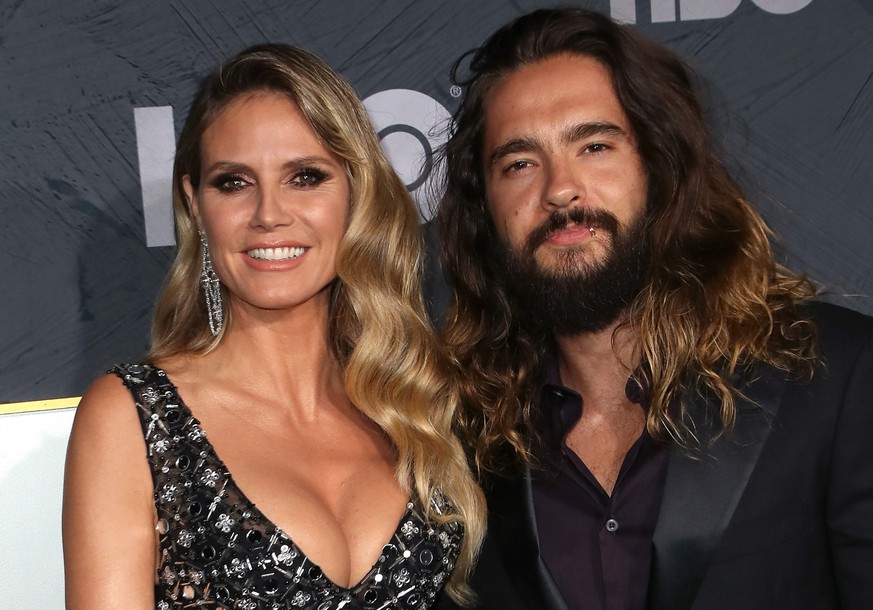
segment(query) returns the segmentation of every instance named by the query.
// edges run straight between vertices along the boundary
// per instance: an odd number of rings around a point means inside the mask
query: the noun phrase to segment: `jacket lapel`
[[[510,479],[500,478],[492,481],[488,493],[488,499],[490,512],[489,533],[495,537],[507,570],[528,607],[538,610],[568,610],[540,554],[531,481],[531,471],[526,467],[524,475]]]
[[[782,375],[768,368],[752,383],[743,388],[744,397],[737,397],[737,419],[734,429],[727,437],[718,439],[710,446],[714,433],[711,421],[716,410],[711,402],[700,399],[693,405],[691,415],[703,448],[702,456],[692,458],[679,450],[674,450],[669,459],[662,503],[653,541],[654,554],[649,593],[649,609],[654,610],[687,610],[691,608],[717,546],[733,515],[771,429],[771,423],[781,400],[785,382]]]

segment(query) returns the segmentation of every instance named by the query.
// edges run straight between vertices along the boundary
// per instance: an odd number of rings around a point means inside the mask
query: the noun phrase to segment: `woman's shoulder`
[[[127,365],[116,365],[99,377],[95,379],[84,393],[77,409],[77,415],[83,412],[87,414],[118,410],[122,405],[133,406],[133,397],[124,380],[122,372]]]
[[[71,440],[76,440],[83,436],[88,446],[96,445],[95,449],[108,449],[120,443],[128,443],[131,437],[141,435],[134,397],[122,376],[114,369],[97,378],[84,393],[76,410]]]
[[[92,383],[83,395],[76,410],[70,441],[71,450],[90,454],[101,459],[112,457],[119,459],[126,455],[139,461],[142,457],[143,434],[155,398],[173,390],[173,386],[162,369],[152,363],[121,363],[115,365]]]
[[[77,408],[67,450],[64,489],[63,527],[65,566],[68,575],[67,600],[89,600],[83,603],[74,603],[74,607],[93,607],[92,601],[98,596],[117,594],[102,585],[112,579],[95,583],[94,573],[115,574],[126,573],[135,599],[147,593],[152,584],[154,553],[153,484],[146,457],[147,452],[133,396],[116,374],[108,373],[95,380],[84,394]]]

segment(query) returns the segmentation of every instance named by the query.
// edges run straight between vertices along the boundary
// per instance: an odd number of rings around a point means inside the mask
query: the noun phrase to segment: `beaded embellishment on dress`
[[[198,608],[248,610],[423,610],[429,608],[450,574],[459,550],[464,530],[459,523],[427,523],[419,506],[411,501],[390,541],[384,546],[376,563],[358,584],[348,589],[331,582],[301,551],[290,538],[257,509],[240,490],[206,438],[204,432],[162,369],[144,365],[117,365],[113,370],[133,393],[146,441],[148,460],[152,470],[159,539],[159,561],[155,591],[157,610]],[[435,500],[434,507],[437,512],[445,511],[445,505]]]

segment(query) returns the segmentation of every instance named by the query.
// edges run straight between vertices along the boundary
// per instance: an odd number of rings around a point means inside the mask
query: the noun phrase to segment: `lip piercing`
[[[590,236],[593,237],[595,236],[595,230],[591,227],[590,226],[588,227],[590,234]]]

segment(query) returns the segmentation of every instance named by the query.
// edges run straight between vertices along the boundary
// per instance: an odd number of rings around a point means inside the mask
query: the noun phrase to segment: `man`
[[[481,608],[668,610],[873,608],[873,401],[868,385],[873,377],[873,319],[813,300],[813,286],[774,263],[766,226],[716,158],[686,64],[671,52],[597,13],[570,8],[536,11],[500,29],[472,56],[466,90],[446,152],[447,190],[439,215],[447,265],[455,290],[444,333],[462,372],[464,410],[461,421],[489,498],[489,534],[473,582]]]

